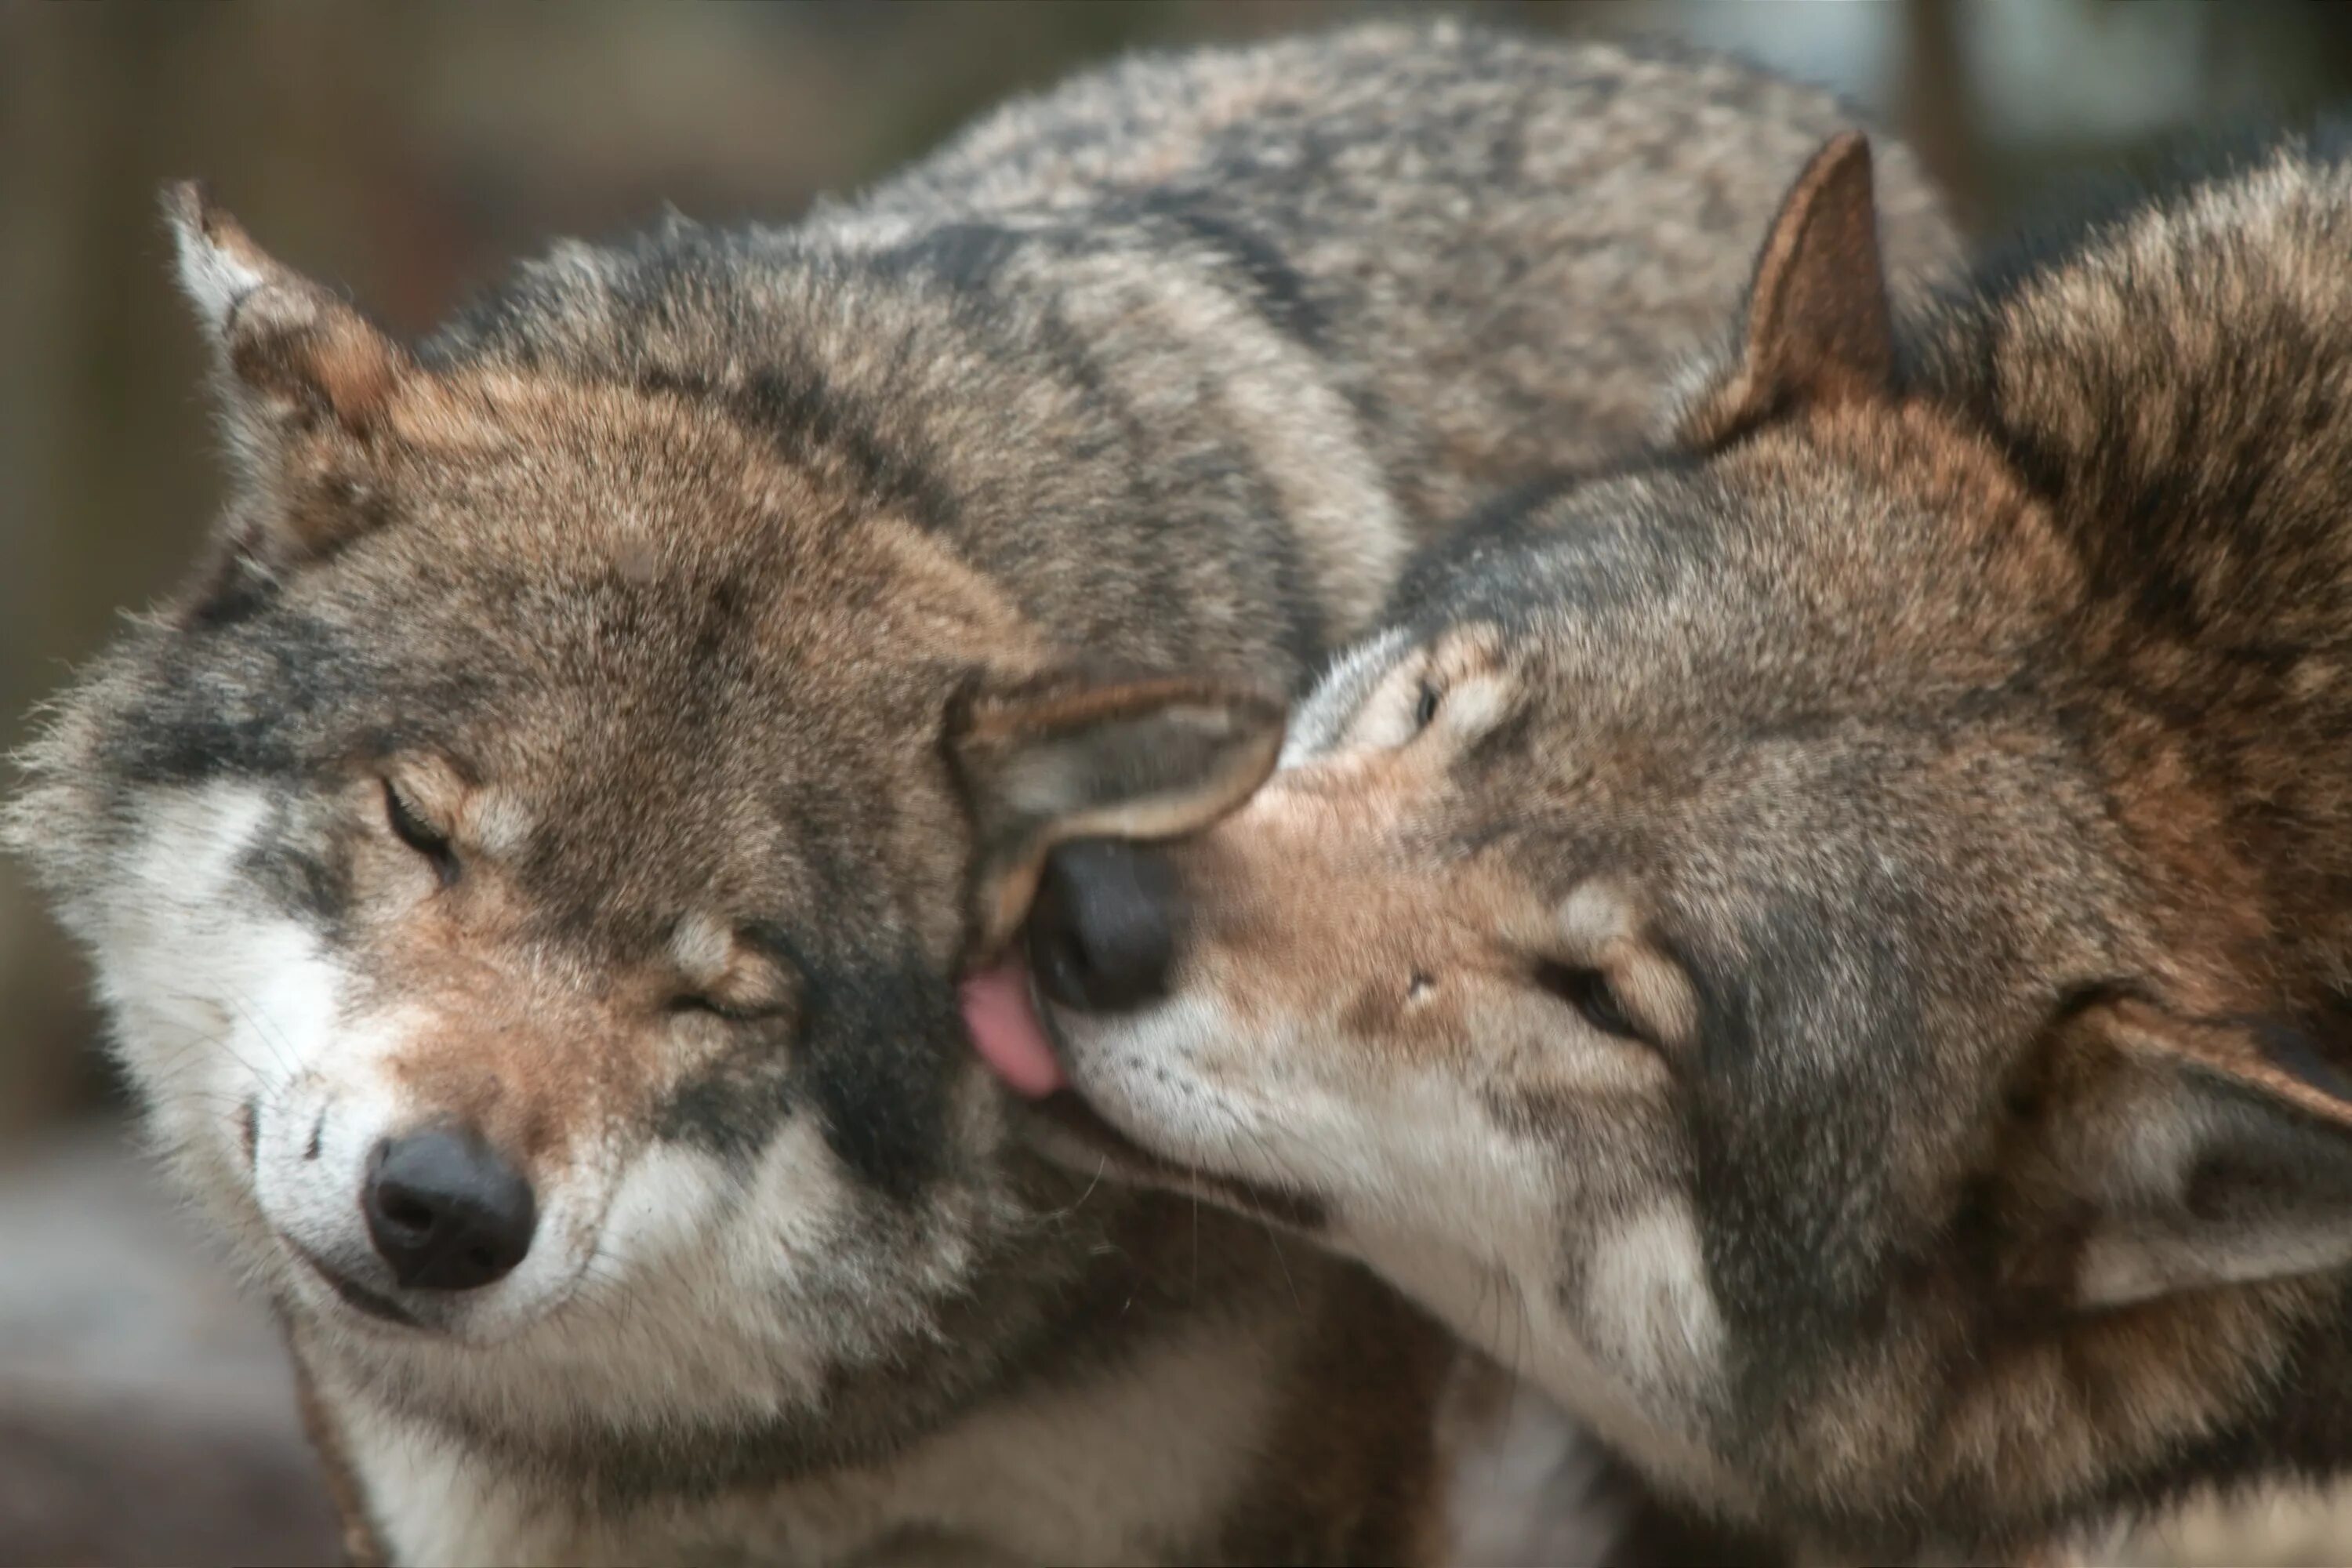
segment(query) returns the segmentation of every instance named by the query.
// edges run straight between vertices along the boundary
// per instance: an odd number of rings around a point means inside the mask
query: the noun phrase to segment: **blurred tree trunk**
[[[24,6],[0,18],[0,146],[23,150],[9,161],[10,191],[0,205],[0,741],[21,743],[26,709],[58,683],[59,649],[89,647],[103,609],[83,585],[82,540],[113,541],[113,531],[100,519],[110,498],[91,478],[172,466],[112,394],[121,362],[120,335],[138,314],[117,292],[94,315],[84,302],[122,282],[105,252],[152,253],[153,236],[104,221],[106,183],[152,110],[158,48],[132,17]],[[88,1094],[92,1080],[79,1047],[93,1023],[72,982],[79,970],[12,862],[0,865],[0,1138],[39,1121]],[[79,470],[72,458],[93,431],[119,443],[129,462]],[[92,321],[106,322],[112,343],[89,341]]]
[[[1962,33],[1966,22],[1960,0],[1906,0],[1902,19],[1902,56],[1895,90],[1888,96],[1899,131],[1946,193],[1965,232],[1977,233],[1988,216],[1980,138],[1969,81],[1969,58]]]

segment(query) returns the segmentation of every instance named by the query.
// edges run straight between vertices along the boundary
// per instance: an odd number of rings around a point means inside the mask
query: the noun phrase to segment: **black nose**
[[[1169,861],[1147,847],[1109,839],[1087,839],[1061,845],[1047,858],[1028,928],[1029,957],[1040,987],[1055,1002],[1077,1011],[1106,1012],[1130,1010],[1166,993],[1174,948],[1175,878]]]
[[[362,1203],[373,1241],[402,1288],[451,1291],[478,1289],[509,1274],[528,1254],[535,1226],[535,1199],[526,1180],[475,1131],[436,1125],[379,1143],[370,1158]]]

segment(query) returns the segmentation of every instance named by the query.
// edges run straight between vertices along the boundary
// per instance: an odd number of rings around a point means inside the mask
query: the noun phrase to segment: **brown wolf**
[[[1985,268],[1931,309],[1889,310],[1864,141],[1832,142],[1799,181],[1762,251],[1735,353],[1691,401],[1662,457],[1560,489],[1437,553],[1297,718],[1282,772],[1213,832],[1165,852],[1088,847],[1049,861],[1028,947],[1063,1058],[1042,1059],[1174,1180],[1315,1228],[1544,1384],[1664,1485],[1727,1514],[1868,1557],[2009,1551],[2209,1485],[2336,1473],[2352,1458],[2352,170],[2340,140],[2295,139]]]
[[[1706,58],[1533,44],[1436,25],[1129,62],[1000,114],[878,191],[782,229],[668,226],[612,247],[560,246],[421,345],[397,343],[188,191],[171,199],[184,281],[214,344],[238,484],[202,569],[62,700],[11,828],[85,942],[157,1141],[284,1314],[365,1552],[418,1561],[1425,1561],[1442,1550],[1430,1408],[1451,1352],[1441,1332],[1353,1265],[1299,1255],[1248,1224],[1075,1177],[1012,1146],[1007,1097],[972,1058],[957,982],[1059,837],[1185,827],[1244,793],[1269,757],[1283,694],[1374,613],[1409,551],[1478,496],[1633,440],[1651,389],[1699,323],[1729,308],[1776,187],[1840,117],[1825,96]],[[1946,231],[1916,178],[1899,226],[1910,256],[1932,258]]]

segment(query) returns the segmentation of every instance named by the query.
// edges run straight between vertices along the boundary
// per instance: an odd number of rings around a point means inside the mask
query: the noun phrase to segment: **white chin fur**
[[[1183,994],[1109,1026],[1087,1016],[1055,1014],[1076,1086],[1105,1117],[1153,1152],[1214,1172],[1309,1194],[1327,1209],[1329,1244],[1363,1260],[1510,1369],[1528,1376],[1621,1449],[1704,1496],[1735,1496],[1696,1425],[1721,1375],[1724,1331],[1701,1259],[1696,1222],[1676,1193],[1631,1214],[1610,1203],[1587,1213],[1561,1150],[1501,1127],[1471,1085],[1448,1072],[1397,1069],[1333,1085],[1316,1069],[1346,1057],[1332,1042],[1244,1029],[1213,995]],[[1564,1295],[1559,1280],[1580,1278],[1581,1289]],[[1565,1248],[1576,1248],[1581,1268],[1569,1270]]]

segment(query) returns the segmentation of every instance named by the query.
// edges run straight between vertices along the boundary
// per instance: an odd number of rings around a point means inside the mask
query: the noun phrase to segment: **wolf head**
[[[304,1335],[334,1347],[397,1404],[546,1455],[591,1433],[656,1432],[677,1452],[702,1431],[730,1453],[845,1455],[934,1415],[1038,1324],[1044,1290],[1084,1247],[1034,1217],[1062,1181],[1002,1159],[1000,1097],[966,1043],[956,982],[992,934],[988,915],[1060,835],[1088,824],[1181,826],[1248,791],[1274,758],[1279,708],[1203,682],[1118,683],[1073,670],[994,585],[919,523],[879,465],[782,449],[689,388],[599,378],[448,340],[415,353],[266,253],[190,188],[169,199],[184,281],[211,341],[236,482],[207,561],[173,604],[135,624],[57,708],[9,828],[93,954],[119,1050],[163,1147]]]
[[[2235,238],[2211,198],[2102,274],[2089,259],[1947,310],[1916,353],[1898,352],[1879,274],[1865,143],[1831,144],[1797,184],[1759,261],[1744,331],[1660,461],[1570,488],[1446,553],[1404,588],[1391,628],[1341,662],[1295,719],[1283,768],[1239,813],[1151,859],[1165,957],[1108,987],[1083,900],[1061,900],[1032,929],[1045,1022],[1072,1084],[1165,1175],[1171,1163],[1321,1215],[1323,1233],[1535,1374],[1654,1475],[1716,1507],[1864,1550],[2009,1543],[2185,1479],[2341,1447],[2338,1396],[2301,1417],[2281,1380],[2322,1376],[2352,1256],[2352,1085],[2323,1044],[2342,955],[2298,967],[2299,930],[2340,929],[2321,879],[2341,877],[2330,658],[2343,645],[2341,404],[2255,396],[2262,385],[2325,387],[2352,362],[2352,315],[2264,236]],[[2301,384],[2198,310],[2239,310],[2336,374]],[[2341,237],[2340,174],[2295,222],[2309,247]]]

